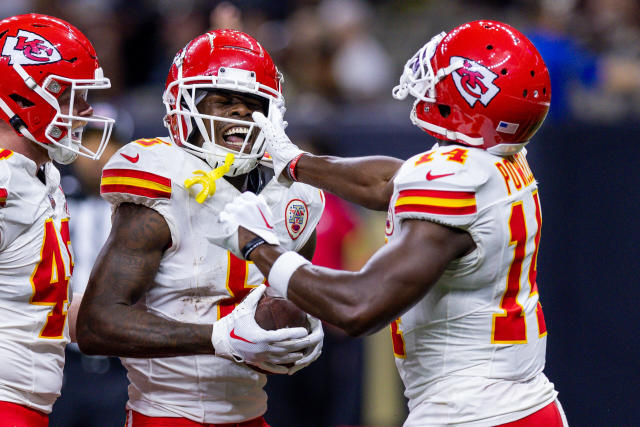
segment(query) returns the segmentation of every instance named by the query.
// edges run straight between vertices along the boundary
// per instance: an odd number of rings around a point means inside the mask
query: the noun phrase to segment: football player
[[[75,316],[80,299],[77,295],[72,301],[69,284],[73,268],[73,255],[69,233],[69,214],[60,184],[60,174],[52,162],[69,164],[79,155],[98,160],[107,143],[113,124],[113,119],[95,116],[87,98],[87,91],[110,88],[110,82],[103,74],[95,51],[89,40],[77,29],[63,20],[39,14],[30,14],[10,17],[0,21],[0,193],[0,342],[0,424],[23,427],[47,426],[49,414],[62,386],[65,346],[75,334]],[[82,131],[87,122],[94,122],[102,131],[99,145],[93,150],[82,145]]]
[[[342,158],[314,156],[300,151],[290,142],[276,116],[270,120],[254,112],[255,121],[262,127],[279,178],[312,184],[370,208],[389,211],[386,227],[387,242],[358,273],[315,267],[294,252],[269,244],[259,244],[249,257],[269,279],[270,286],[306,311],[357,336],[390,325],[396,365],[404,383],[410,412],[404,426],[455,425],[563,426],[567,425],[553,385],[543,373],[547,332],[536,280],[542,217],[537,183],[526,159],[525,146],[543,122],[549,107],[551,91],[548,70],[536,49],[524,35],[511,26],[496,21],[474,21],[435,36],[409,60],[393,93],[395,98],[415,97],[410,120],[439,141],[433,147],[404,161],[386,157]],[[248,192],[227,206],[220,218],[221,226],[252,225],[243,214],[259,206],[263,214],[268,208]],[[257,235],[241,227],[239,231],[239,246]]]
[[[269,117],[284,108],[280,75],[268,53],[253,37],[236,30],[213,30],[193,39],[176,56],[170,69],[163,98],[167,113],[165,119],[170,137],[136,140],[121,148],[102,169],[101,195],[113,205],[113,229],[92,271],[78,319],[85,323],[78,331],[78,342],[84,353],[120,356],[129,374],[128,426],[231,424],[241,426],[265,426],[266,397],[263,388],[267,377],[247,365],[251,364],[271,373],[292,373],[319,357],[323,334],[319,320],[310,319],[311,331],[299,327],[266,332],[257,326],[254,317],[257,302],[264,291],[265,276],[241,255],[250,251],[252,246],[228,250],[212,245],[208,239],[228,232],[215,226],[215,220],[225,204],[244,191],[258,194],[277,215],[267,223],[260,217],[254,226],[271,240],[311,258],[315,245],[315,229],[324,208],[323,192],[302,183],[284,187],[273,178],[273,170],[260,164],[265,154],[265,136],[252,120],[252,113],[260,112]],[[291,369],[280,365],[296,363]]]

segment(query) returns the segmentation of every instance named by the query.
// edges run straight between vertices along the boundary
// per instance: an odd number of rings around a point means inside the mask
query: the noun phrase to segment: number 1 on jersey
[[[514,245],[514,257],[508,272],[506,289],[501,299],[500,306],[502,313],[494,314],[493,319],[491,342],[499,344],[518,344],[527,342],[526,322],[522,307],[516,299],[520,290],[523,262],[526,255],[527,228],[525,218],[523,203],[519,201],[512,204],[509,222],[510,237],[510,245]],[[536,190],[533,194],[537,227],[534,243],[535,243],[528,274],[528,282],[530,287],[529,298],[538,293],[536,280],[537,270],[537,257],[541,232],[541,213],[538,195]],[[542,337],[547,333],[541,306],[539,301],[536,308],[539,336]]]

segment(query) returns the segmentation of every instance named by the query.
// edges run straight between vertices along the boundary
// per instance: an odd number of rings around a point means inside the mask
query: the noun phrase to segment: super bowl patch
[[[285,212],[285,224],[288,232],[292,240],[297,239],[304,230],[308,221],[308,210],[306,205],[302,200],[294,199],[287,204]]]

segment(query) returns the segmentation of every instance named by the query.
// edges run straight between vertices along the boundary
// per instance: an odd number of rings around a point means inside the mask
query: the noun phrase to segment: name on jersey
[[[520,153],[516,154],[516,155],[504,158],[500,161],[494,164],[503,178],[508,195],[511,195],[512,191],[517,191],[535,181],[533,174],[524,156]]]

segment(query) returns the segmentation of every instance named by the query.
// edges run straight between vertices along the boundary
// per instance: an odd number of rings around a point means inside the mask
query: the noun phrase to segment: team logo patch
[[[393,233],[394,227],[393,217],[392,212],[392,208],[393,207],[389,206],[385,227],[385,236],[389,236]]]
[[[285,212],[285,222],[287,230],[292,240],[296,240],[304,230],[308,221],[308,210],[306,205],[302,200],[294,199],[287,204]]]
[[[487,68],[472,60],[466,58],[453,56],[450,61],[451,64],[458,61],[463,61],[463,67],[455,70],[452,74],[456,87],[460,93],[472,108],[478,101],[486,107],[493,98],[497,95],[500,90],[493,82],[498,76]]]
[[[19,30],[16,37],[7,37],[2,50],[2,56],[10,57],[9,64],[28,65],[35,65],[53,63],[61,60],[61,55],[54,45],[43,37],[35,33],[24,30]]]

